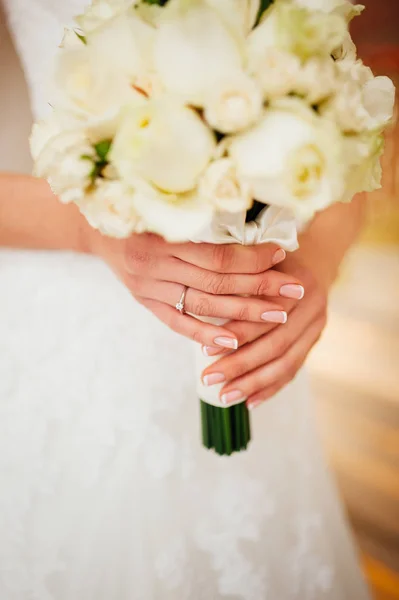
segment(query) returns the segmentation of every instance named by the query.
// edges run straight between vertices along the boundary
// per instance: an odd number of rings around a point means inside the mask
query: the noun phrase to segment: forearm
[[[328,288],[335,280],[339,272],[340,265],[345,255],[359,235],[364,221],[365,205],[365,195],[359,195],[350,203],[339,203],[318,214],[310,226],[299,238],[300,248],[296,254],[303,264],[311,269],[322,284]]]
[[[54,196],[46,182],[29,176],[9,174],[0,174],[0,247],[35,249],[59,249],[64,250],[85,251],[85,242],[87,225],[75,206],[69,205],[62,205]]]

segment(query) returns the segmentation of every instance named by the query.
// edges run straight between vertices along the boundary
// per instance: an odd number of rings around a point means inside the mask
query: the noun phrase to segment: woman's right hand
[[[239,343],[230,330],[223,327],[205,323],[186,314],[180,314],[176,306],[186,286],[185,311],[202,318],[210,317],[246,321],[284,323],[287,317],[283,307],[278,302],[266,300],[259,296],[278,297],[301,297],[303,290],[298,280],[286,274],[269,269],[285,259],[285,252],[274,244],[250,247],[237,245],[187,244],[169,244],[157,236],[150,234],[134,235],[128,240],[117,240],[105,237],[94,231],[90,235],[90,251],[104,259],[128,288],[136,300],[147,308],[173,330],[205,346],[217,346],[236,349]],[[239,297],[246,295],[255,297]]]

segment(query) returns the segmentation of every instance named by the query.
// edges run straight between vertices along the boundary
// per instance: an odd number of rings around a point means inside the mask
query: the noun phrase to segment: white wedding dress
[[[66,253],[2,251],[0,260],[0,600],[262,600],[365,600],[369,597],[336,492],[325,467],[315,430],[306,376],[302,373],[295,382],[253,415],[253,443],[248,452],[224,459],[201,448],[191,344],[175,335],[137,304],[104,264],[93,258]],[[46,77],[64,26],[82,7],[85,0],[6,0],[5,5],[26,73],[36,116],[46,109]]]

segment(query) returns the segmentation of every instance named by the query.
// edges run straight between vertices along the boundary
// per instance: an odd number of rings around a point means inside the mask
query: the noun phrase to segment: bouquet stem
[[[245,402],[231,407],[225,408],[216,407],[200,400],[201,406],[202,434],[204,446],[209,449],[213,449],[218,455],[230,455],[235,452],[246,450],[251,438],[249,412]]]

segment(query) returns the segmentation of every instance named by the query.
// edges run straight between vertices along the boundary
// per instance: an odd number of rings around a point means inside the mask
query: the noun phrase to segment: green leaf
[[[87,45],[87,41],[85,36],[82,34],[81,34],[75,30],[74,31],[76,35],[82,42],[83,43],[86,45]]]
[[[141,0],[145,3],[154,5],[158,5],[162,6],[166,5],[166,4],[168,0]]]
[[[102,140],[102,141],[95,145],[94,147],[98,156],[102,162],[106,162],[107,161],[107,157],[110,150],[112,144],[112,140]]]
[[[261,0],[260,7],[258,15],[256,22],[256,26],[260,22],[261,18],[266,10],[270,7],[271,4],[273,4],[274,0]]]

